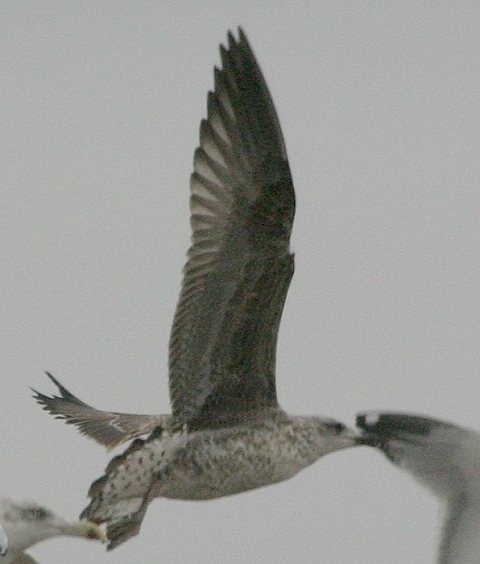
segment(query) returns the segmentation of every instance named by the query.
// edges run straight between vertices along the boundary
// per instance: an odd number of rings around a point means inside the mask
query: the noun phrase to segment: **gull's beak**
[[[367,432],[364,432],[364,433],[357,437],[356,442],[357,445],[363,445],[367,446],[378,447],[377,448],[382,446],[382,444],[378,436]]]
[[[84,520],[74,523],[66,523],[62,528],[62,533],[66,535],[73,536],[81,537],[89,539],[98,540],[102,542],[106,542],[107,540],[106,534],[100,526],[90,521]]]

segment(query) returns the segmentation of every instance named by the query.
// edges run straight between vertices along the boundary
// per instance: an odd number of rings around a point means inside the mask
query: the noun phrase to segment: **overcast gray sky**
[[[189,237],[188,180],[214,64],[219,64],[218,47],[229,29],[243,24],[266,77],[282,123],[296,188],[297,210],[292,241],[297,268],[288,297],[280,331],[277,374],[280,403],[291,413],[331,415],[352,425],[356,411],[368,409],[406,410],[444,418],[480,430],[479,184],[480,170],[480,5],[476,2],[218,2],[2,2],[0,6],[1,68],[1,313],[1,493],[44,502],[68,518],[76,516],[85,505],[89,483],[101,475],[110,457],[99,446],[42,412],[30,397],[28,386],[52,391],[42,371],[49,370],[82,399],[100,408],[151,413],[168,411],[167,343]],[[190,562],[260,563],[393,564],[433,562],[439,507],[427,493],[372,450],[359,448],[328,456],[286,483],[211,502],[156,501],[151,504],[139,536],[107,555],[101,545],[71,540],[50,541],[30,550],[44,564]]]

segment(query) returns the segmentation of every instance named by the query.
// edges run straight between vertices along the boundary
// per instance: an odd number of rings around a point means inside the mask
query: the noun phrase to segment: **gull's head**
[[[325,453],[334,451],[359,445],[370,445],[372,444],[368,438],[351,429],[344,424],[334,419],[316,416],[309,418],[316,430],[320,440],[325,449]]]
[[[57,536],[71,536],[106,541],[105,532],[97,524],[84,520],[73,522],[67,521],[56,515],[50,510],[36,503],[15,503],[8,500],[3,500],[0,504],[2,509],[1,516],[1,521],[9,540],[9,551],[13,552],[22,551],[43,540]]]

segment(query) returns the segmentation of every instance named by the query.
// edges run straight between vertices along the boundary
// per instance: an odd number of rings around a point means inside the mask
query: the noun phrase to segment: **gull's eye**
[[[325,424],[327,428],[335,433],[339,434],[346,430],[346,426],[343,424],[339,422],[335,421],[330,421],[332,422],[328,422]]]
[[[26,508],[22,510],[22,515],[26,520],[35,521],[45,520],[54,517],[52,513],[46,509],[41,507],[33,507],[31,508]]]

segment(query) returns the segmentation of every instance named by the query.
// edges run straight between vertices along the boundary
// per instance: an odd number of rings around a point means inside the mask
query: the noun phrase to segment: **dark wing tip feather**
[[[55,395],[51,397],[44,394],[31,387],[29,388],[33,393],[33,397],[39,405],[41,405],[43,410],[44,410],[55,416],[55,418],[66,418],[64,414],[58,411],[56,406],[57,402],[66,401],[61,397]]]
[[[242,27],[243,26],[238,26],[237,31],[238,29],[239,38],[241,43],[245,43],[248,44],[248,40],[246,35]]]
[[[224,61],[227,54],[227,50],[225,46],[222,44],[219,45],[219,50],[222,63]],[[218,71],[220,70],[217,66],[216,64],[214,67],[214,74]]]
[[[65,406],[71,404],[83,407],[88,407],[86,404],[71,394],[64,388],[58,384],[62,395],[60,396],[55,395],[49,396],[46,395],[33,388],[30,388],[34,393],[33,397],[39,405],[41,405],[43,410],[45,410],[57,419],[63,419],[69,424],[77,424],[82,421],[80,419],[76,419],[74,415],[69,413],[64,412]]]
[[[58,389],[63,399],[71,403],[75,403],[84,406],[88,406],[86,404],[74,395],[67,389],[50,373],[47,370],[45,373]]]

